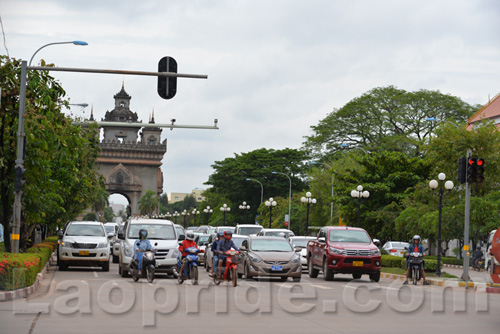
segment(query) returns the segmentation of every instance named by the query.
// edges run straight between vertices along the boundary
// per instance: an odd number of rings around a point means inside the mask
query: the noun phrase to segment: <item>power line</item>
[[[4,46],[7,52],[7,56],[10,60],[10,57],[8,49],[6,44],[5,31],[4,33],[3,23],[0,15],[0,24],[2,31],[3,38],[4,44]]]

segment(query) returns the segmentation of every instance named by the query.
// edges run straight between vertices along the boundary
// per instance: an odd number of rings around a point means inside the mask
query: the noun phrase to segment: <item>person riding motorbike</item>
[[[179,251],[182,253],[182,257],[181,261],[183,264],[183,269],[185,277],[189,276],[188,275],[188,266],[185,265],[185,259],[188,253],[186,250],[189,248],[193,247],[197,249],[199,249],[195,241],[194,240],[195,236],[193,231],[187,231],[185,236],[185,240],[183,241],[179,247]]]
[[[424,249],[420,242],[421,239],[419,235],[415,235],[412,239],[412,244],[409,245],[406,256],[414,252],[418,252],[422,254],[423,257],[424,255]],[[407,258],[407,270],[405,276],[405,280],[403,284],[408,284],[408,278],[411,268],[411,260],[409,256]],[[423,280],[423,285],[429,285],[429,282],[427,282],[424,271],[425,261],[423,261],[422,264],[421,269],[421,273]]]
[[[232,239],[232,231],[224,231],[223,236],[224,234],[224,238],[218,242],[217,247],[217,251],[219,259],[218,265],[219,271],[219,273],[223,271],[221,271],[222,266],[225,262],[228,256],[224,253],[227,251],[231,249],[233,249],[239,252],[239,248],[237,247]]]
[[[217,235],[217,239],[213,241],[211,248],[211,249],[213,256],[213,265],[211,273],[210,272],[209,276],[212,277],[214,272],[214,268],[217,268],[219,260],[218,252],[217,251],[217,247],[218,243],[222,240],[224,236],[223,232],[218,232]]]
[[[150,242],[147,238],[148,233],[146,229],[140,229],[139,232],[139,239],[137,239],[134,243],[134,251],[133,260],[138,260],[138,263],[139,275],[141,275],[142,264],[143,252],[149,250],[153,250],[153,248]]]
[[[472,263],[474,267],[476,263],[479,260],[483,258],[483,253],[479,246],[477,247],[475,251],[472,254]]]

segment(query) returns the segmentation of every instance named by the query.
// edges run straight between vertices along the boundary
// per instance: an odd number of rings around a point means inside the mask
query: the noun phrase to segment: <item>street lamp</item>
[[[272,197],[267,201],[266,200],[265,204],[268,208],[269,206],[270,211],[269,228],[271,228],[272,214],[272,208],[275,207],[276,207],[277,203]]]
[[[19,108],[17,142],[17,153],[15,165],[15,169],[22,171],[24,170],[24,157],[25,149],[24,142],[25,138],[24,127],[24,118],[26,97],[27,75],[27,61],[21,61],[21,80],[19,100]],[[11,235],[11,250],[14,254],[19,252],[21,218],[22,208],[21,210],[22,192],[20,188],[18,191],[15,191],[15,196],[13,206],[13,217]],[[57,44],[66,44],[67,42],[58,42],[54,43],[50,43],[43,46],[34,53],[29,62],[29,66],[33,58],[38,51],[47,46]],[[69,42],[77,45],[88,45],[88,43],[80,41],[72,41],[74,42]]]
[[[230,212],[230,207],[226,206],[228,205],[224,203],[222,207],[219,209],[223,212],[224,220],[224,226],[226,223],[226,213],[229,212]]]
[[[332,199],[331,204],[331,221],[333,221],[333,210],[334,202],[333,204],[334,190],[334,173],[332,172],[331,190],[331,195]],[[320,164],[324,165],[328,167],[333,171],[333,167],[330,165],[325,163],[313,161],[312,160],[311,164]]]
[[[360,210],[362,198],[367,198],[371,195],[370,194],[367,190],[363,191],[363,186],[359,185],[358,185],[356,190],[352,190],[351,192],[351,196],[354,198],[358,198],[358,205],[357,222],[357,226],[355,227],[359,227],[360,225]]]
[[[292,183],[291,179],[289,175],[281,172],[276,172],[274,171],[271,173],[275,174],[279,174],[287,176],[289,180],[289,202],[288,219],[288,229],[290,229],[291,224],[290,219],[291,221],[291,206],[292,188]]]
[[[308,229],[309,211],[311,203],[314,204],[317,202],[315,198],[311,198],[312,195],[311,192],[306,192],[306,196],[301,198],[301,202],[307,204],[307,212],[306,219],[305,234],[307,237],[308,233]]]
[[[190,212],[186,212],[188,211],[184,209],[182,213],[181,214],[183,215],[184,219],[184,229],[186,229],[186,220],[187,216],[191,215],[188,213]]]
[[[209,217],[212,212],[213,214],[213,209],[210,208],[210,206],[207,206],[204,210],[203,208],[204,214],[205,212],[207,216],[206,220],[208,226],[209,223]]]
[[[458,125],[450,121],[446,120],[441,120],[438,122],[445,122],[453,125],[458,129],[460,129]],[[431,118],[427,118],[426,121],[433,122],[433,121],[437,121],[438,120],[434,117],[429,117]]]
[[[172,215],[174,218],[174,223],[177,224],[177,217],[181,216],[180,215],[176,210]]]
[[[453,182],[449,180],[445,182],[446,176],[444,173],[439,173],[438,177],[439,181],[433,180],[429,181],[429,185],[434,191],[440,185],[438,194],[439,198],[439,212],[438,235],[438,244],[437,263],[436,276],[441,276],[441,234],[442,212],[442,199],[444,192],[444,188],[451,191],[454,186]]]
[[[261,187],[261,199],[260,203],[264,202],[263,201],[263,186],[261,182],[255,179],[247,178],[246,181],[254,181],[259,183]]]
[[[245,211],[245,210],[249,210],[250,209],[250,205],[246,205],[248,204],[244,201],[239,207],[239,209]]]
[[[196,215],[199,215],[200,213],[200,211],[195,208],[191,213],[193,216],[193,225],[196,226]]]
[[[84,41],[70,41],[66,42],[57,42],[51,43],[44,45],[37,50],[35,52],[32,56],[29,62],[28,66],[31,66],[31,63],[35,55],[42,49],[46,47],[51,45],[64,44],[72,44],[81,46],[85,46],[89,44],[88,43]]]

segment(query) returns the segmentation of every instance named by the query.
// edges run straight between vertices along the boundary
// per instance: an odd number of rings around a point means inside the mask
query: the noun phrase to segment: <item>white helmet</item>
[[[190,241],[194,240],[195,236],[193,231],[187,231],[186,234],[186,239],[188,240],[192,240]]]
[[[420,242],[421,238],[419,235],[414,235],[412,239],[412,241],[417,240],[419,240]]]

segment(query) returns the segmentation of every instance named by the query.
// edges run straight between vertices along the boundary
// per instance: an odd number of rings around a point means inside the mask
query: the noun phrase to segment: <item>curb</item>
[[[0,302],[11,301],[17,299],[26,298],[30,295],[36,292],[40,284],[48,269],[48,265],[52,265],[52,256],[44,267],[41,272],[37,274],[37,277],[33,285],[26,287],[10,291],[0,291]]]

